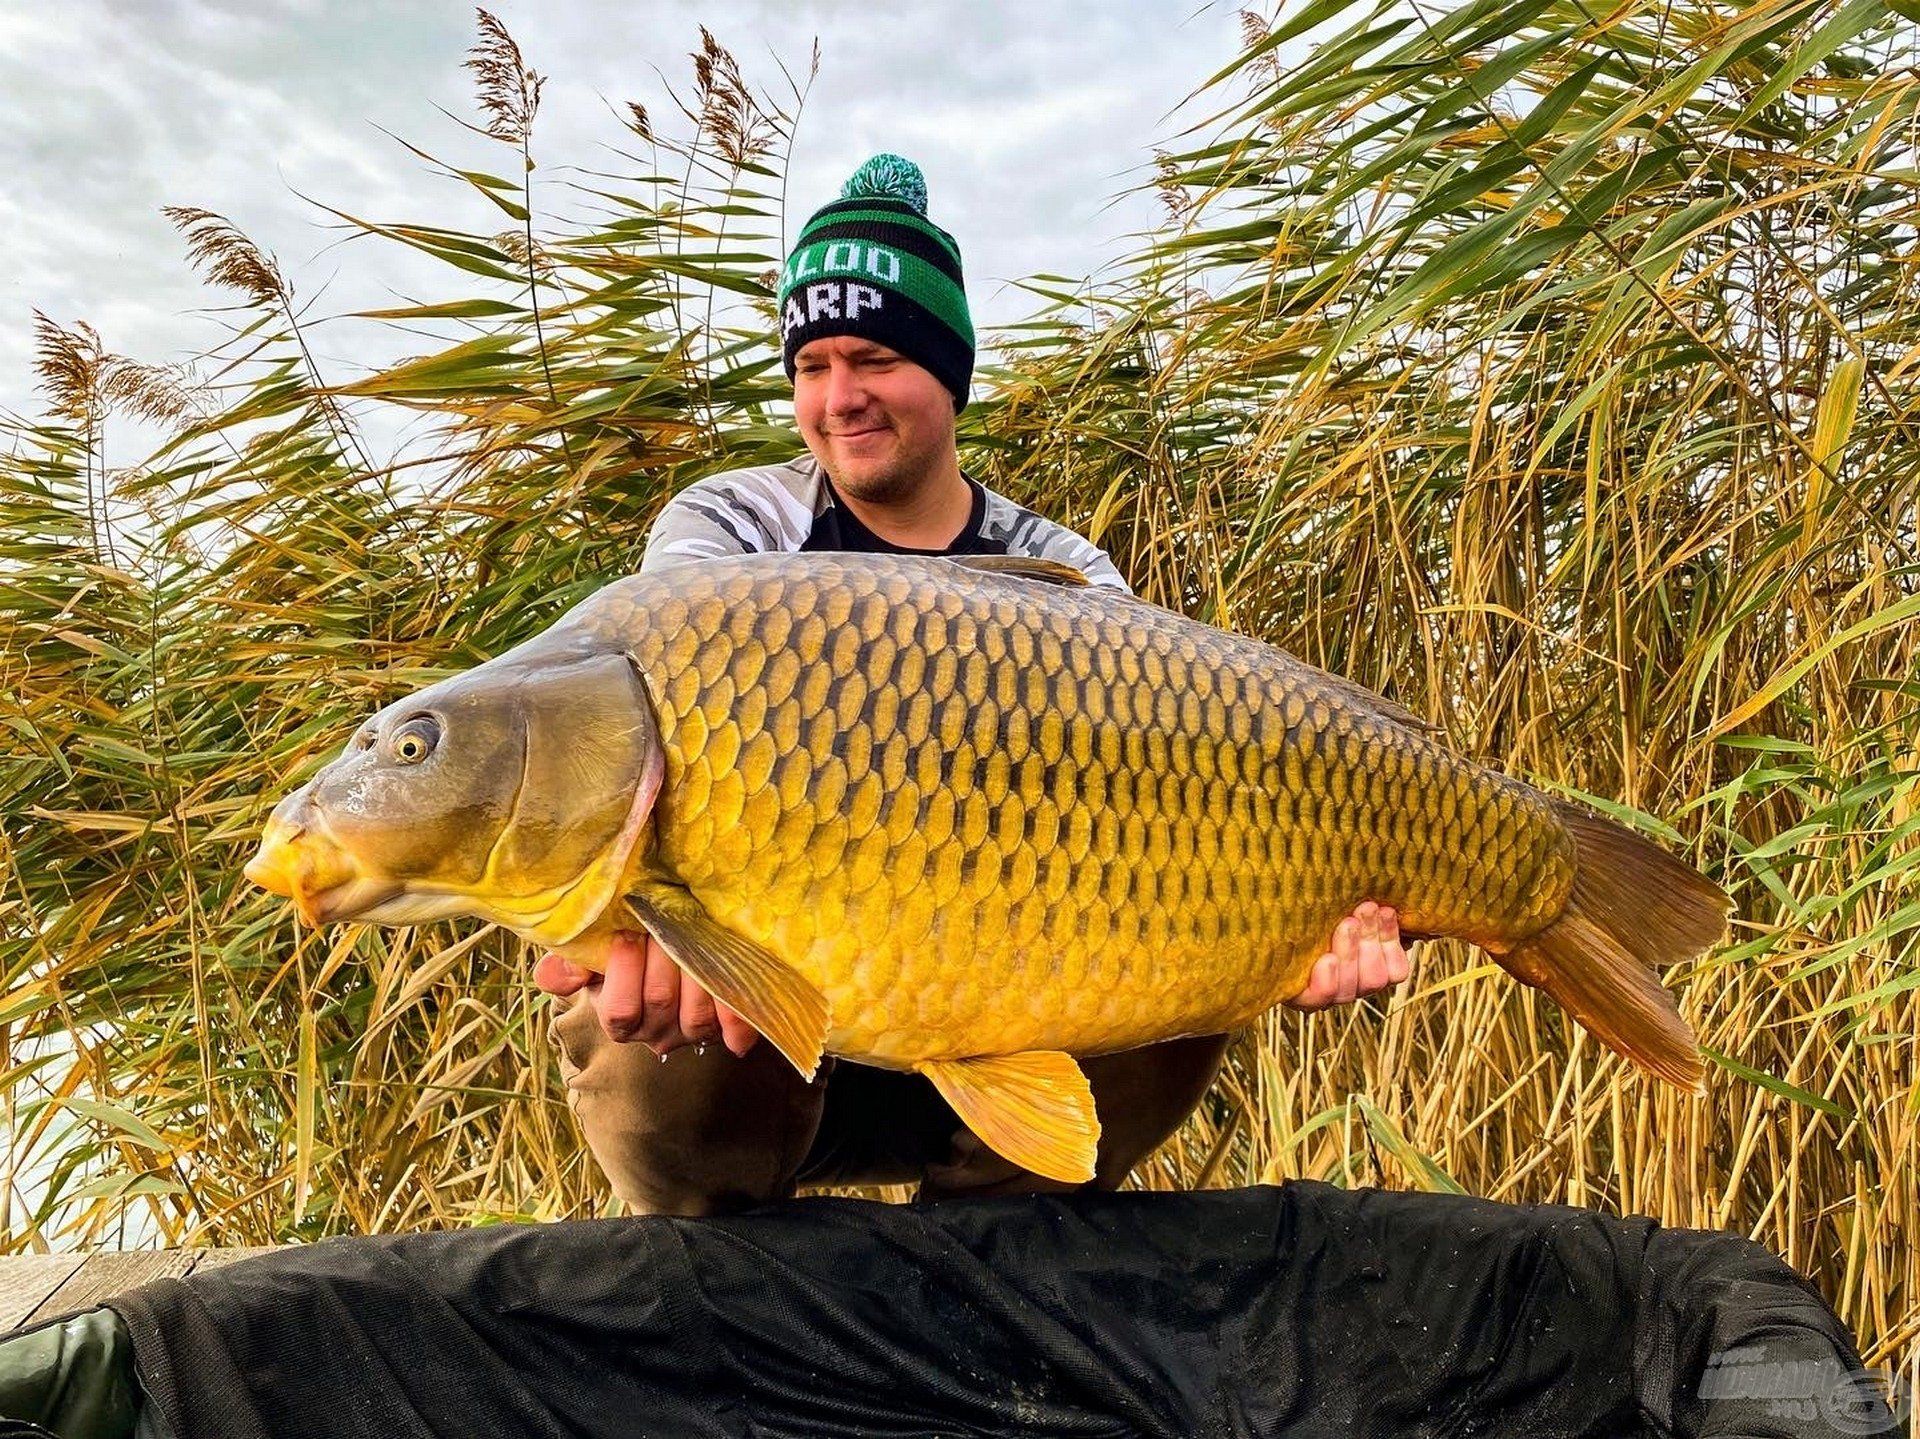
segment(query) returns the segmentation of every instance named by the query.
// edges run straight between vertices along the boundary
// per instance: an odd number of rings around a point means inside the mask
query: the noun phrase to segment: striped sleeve
[[[813,523],[819,487],[817,477],[798,464],[787,464],[733,470],[698,481],[675,495],[663,508],[650,530],[640,566],[643,573],[690,561],[751,553],[796,551],[803,545]]]
[[[1106,553],[1089,540],[1070,529],[1013,503],[991,490],[981,528],[982,537],[1004,544],[1007,554],[1055,560],[1080,570],[1092,584],[1107,586],[1132,594],[1131,588]]]

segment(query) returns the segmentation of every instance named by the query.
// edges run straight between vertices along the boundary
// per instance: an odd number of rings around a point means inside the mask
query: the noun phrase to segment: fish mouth
[[[312,927],[361,916],[399,895],[402,886],[362,874],[353,859],[323,828],[311,808],[291,819],[276,813],[267,823],[260,848],[244,869],[245,878],[270,892],[292,899],[302,919]]]

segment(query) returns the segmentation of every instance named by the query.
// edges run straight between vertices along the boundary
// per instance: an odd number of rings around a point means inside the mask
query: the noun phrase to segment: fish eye
[[[432,754],[437,745],[441,730],[438,720],[431,715],[423,714],[411,718],[395,730],[390,740],[389,749],[394,760],[402,764],[418,764]]]

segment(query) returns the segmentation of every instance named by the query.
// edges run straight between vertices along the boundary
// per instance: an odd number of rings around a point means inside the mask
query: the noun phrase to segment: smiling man
[[[809,453],[785,464],[726,472],[690,486],[663,510],[645,547],[642,570],[755,551],[847,551],[936,555],[1010,554],[1058,560],[1083,571],[1094,584],[1128,588],[1109,558],[1087,539],[1002,497],[961,471],[954,420],[967,401],[975,350],[957,244],[927,218],[925,185],[912,163],[884,154],[861,167],[841,195],[810,218],[782,272],[778,296],[785,368],[793,382],[795,421]],[[572,1003],[554,1022],[570,1099],[591,1148],[617,1193],[635,1210],[683,1214],[720,1213],[789,1194],[801,1184],[918,1183],[923,1198],[1061,1189],[980,1146],[922,1076],[830,1060],[811,1085],[737,1016],[714,1002],[645,934],[617,943],[602,978],[548,954],[535,972],[539,985]],[[1095,1185],[1112,1188],[1183,1121],[1217,1073],[1229,1036],[1192,1037],[1083,1061],[1102,1126]],[[1349,1001],[1404,979],[1409,969],[1393,912],[1368,902],[1342,923],[1293,1006],[1309,1010]]]

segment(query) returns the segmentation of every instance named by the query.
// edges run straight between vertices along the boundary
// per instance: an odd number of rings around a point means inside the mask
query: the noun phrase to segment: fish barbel
[[[823,1053],[926,1074],[983,1142],[1031,1170],[1067,1181],[1091,1177],[1098,1126],[1077,1057],[1241,1026],[1302,988],[1333,927],[1366,898],[1396,907],[1407,933],[1466,938],[1557,1001],[1608,1045],[1669,1082],[1698,1086],[1701,1054],[1656,971],[1705,951],[1725,933],[1728,896],[1690,867],[1626,828],[1449,751],[1431,727],[1388,700],[1258,641],[1207,626],[1034,559],[768,553],[694,563],[610,583],[527,643],[379,711],[329,766],[275,809],[248,876],[295,901],[310,922],[479,916],[598,970],[615,930],[645,928],[686,972],[812,1075]]]

